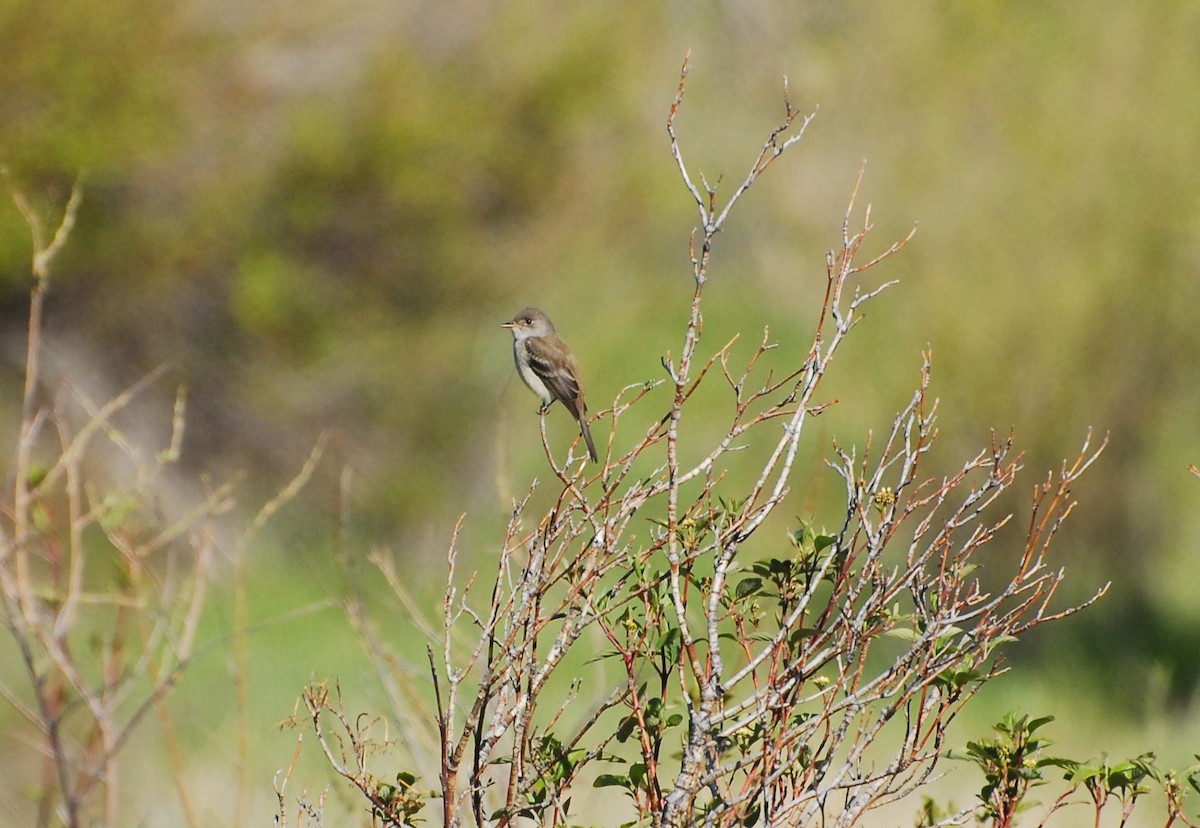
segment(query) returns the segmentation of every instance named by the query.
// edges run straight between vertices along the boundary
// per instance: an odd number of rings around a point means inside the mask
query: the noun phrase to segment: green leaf
[[[984,653],[985,657],[990,654],[992,650],[1004,644],[1018,640],[1015,636],[1007,635],[1002,635],[984,642]],[[1048,718],[1053,721],[1053,716]]]
[[[761,589],[763,583],[761,578],[751,577],[742,580],[737,586],[735,592],[735,599],[740,600],[758,593]]]
[[[804,639],[812,637],[820,632],[817,628],[809,627],[797,627],[789,633],[788,640],[790,645],[794,646]]]
[[[960,688],[972,682],[980,679],[982,675],[979,670],[969,669],[956,669],[952,668],[943,672],[935,679],[936,683],[946,686],[956,688]],[[1031,744],[1029,749],[1037,749],[1037,744]]]
[[[617,730],[616,736],[618,743],[623,743],[627,741],[633,733],[637,725],[636,717],[631,715],[624,718],[620,723]]]
[[[682,638],[680,629],[677,627],[673,627],[662,635],[656,645],[656,649],[660,652],[664,661],[669,664],[676,662],[680,654],[682,647]]]
[[[632,788],[629,777],[617,774],[599,774],[593,783],[593,788],[612,787],[622,787],[628,789]]]
[[[1102,773],[1101,768],[1088,765],[1078,765],[1066,775],[1067,781],[1078,782],[1084,782],[1098,778]]]
[[[1055,716],[1044,716],[1031,720],[1026,726],[1027,732],[1031,734],[1043,726],[1055,720]]]
[[[1197,771],[1188,773],[1186,777],[1189,784],[1197,793],[1200,793],[1200,768]],[[1200,759],[1200,756],[1195,757]]]

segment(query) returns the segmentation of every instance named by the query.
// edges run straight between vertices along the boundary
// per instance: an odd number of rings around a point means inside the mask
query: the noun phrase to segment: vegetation
[[[686,401],[680,470],[727,436],[732,392],[722,374],[782,377],[803,366],[823,296],[818,254],[840,230],[840,206],[866,155],[878,223],[866,246],[921,233],[867,280],[900,280],[842,348],[817,400],[791,462],[789,496],[738,553],[733,585],[769,580],[802,550],[773,540],[838,537],[849,495],[829,446],[878,462],[893,411],[912,398],[918,353],[937,366],[938,448],[921,456],[921,479],[951,480],[978,450],[1020,435],[1020,466],[1049,469],[1094,425],[1108,447],[1070,491],[1080,501],[1052,556],[1070,575],[1056,591],[1060,611],[1083,604],[1111,578],[1108,596],[1083,614],[999,647],[1021,680],[985,683],[943,744],[960,750],[1010,708],[1055,714],[1056,759],[1108,749],[1134,759],[1080,764],[1158,785],[1148,768],[1188,766],[1197,746],[1196,481],[1184,468],[1200,455],[1195,419],[1196,200],[1200,113],[1188,106],[1200,60],[1193,5],[1171,0],[1150,13],[1129,4],[908,3],[887,10],[793,3],[680,8],[637,3],[604,10],[523,0],[456,14],[363,0],[346,9],[76,2],[54,9],[18,4],[0,14],[0,161],[16,199],[0,205],[0,335],[11,370],[0,374],[0,435],[9,447],[2,520],[11,591],[0,648],[1,822],[85,820],[235,825],[266,818],[279,807],[266,784],[295,737],[269,729],[313,676],[339,677],[322,709],[381,711],[414,742],[376,766],[408,799],[431,790],[429,729],[396,713],[436,709],[429,679],[396,666],[422,664],[421,637],[396,624],[388,561],[416,605],[401,612],[421,619],[443,585],[443,539],[462,511],[456,573],[479,572],[471,605],[479,613],[515,501],[529,527],[558,501],[545,479],[526,501],[525,482],[547,472],[527,401],[516,392],[499,322],[530,301],[548,308],[579,353],[591,399],[623,455],[673,406],[673,378],[658,365],[664,353],[680,371],[681,314],[694,295],[682,269],[693,193],[680,186],[660,128],[679,56],[691,46],[702,74],[678,119],[696,192],[727,197],[779,96],[769,79],[789,74],[792,100],[823,105],[801,152],[760,179],[717,238],[694,371],[718,359]],[[708,544],[759,479],[751,450],[730,455],[694,541]],[[1000,528],[975,575],[990,594],[1003,590],[1001,550],[1022,549],[1030,501],[1010,488],[991,508],[1017,518]],[[292,768],[289,807],[300,780],[325,779],[317,751],[303,749]],[[673,535],[651,501],[631,529],[640,540]],[[607,497],[654,475],[660,437]],[[559,669],[599,685],[616,660],[580,660]],[[326,821],[362,809],[333,786],[323,802]],[[1132,821],[1165,822],[1170,809],[1141,797]],[[893,633],[871,646],[870,670],[906,642]],[[555,458],[570,435],[552,411],[544,426]],[[605,499],[592,471],[579,485],[589,509]],[[593,625],[585,650],[612,649]],[[1046,764],[1043,800],[1063,765]],[[705,494],[684,486],[681,510]],[[962,784],[935,797],[963,801]]]
[[[542,445],[557,493],[545,513],[530,513],[538,485],[516,500],[492,575],[460,574],[459,531],[450,547],[442,617],[421,626],[442,639],[427,649],[436,712],[421,716],[422,698],[412,694],[391,712],[403,730],[426,732],[434,754],[409,754],[414,767],[384,778],[373,769],[391,745],[377,735],[382,717],[353,715],[326,683],[313,684],[302,695],[309,726],[330,765],[363,794],[374,825],[404,826],[430,818],[424,808],[436,799],[442,825],[611,824],[618,821],[611,791],[629,799],[629,825],[858,825],[870,811],[925,790],[946,752],[946,730],[983,684],[1006,671],[996,651],[1034,628],[1082,610],[1105,592],[1076,607],[1051,607],[1066,574],[1049,563],[1052,542],[1074,506],[1069,492],[1100,453],[1086,439],[1079,455],[1036,487],[1027,531],[1010,573],[981,575],[979,562],[1012,515],[992,516],[996,502],[1018,476],[1012,438],[994,439],[950,477],[926,478],[921,471],[936,434],[928,357],[916,392],[877,445],[869,433],[861,450],[838,448],[830,466],[845,484],[844,506],[830,531],[802,521],[778,556],[749,559],[794,482],[794,460],[812,421],[831,404],[817,396],[834,358],[872,300],[894,283],[871,283],[875,268],[901,249],[908,238],[862,261],[871,230],[869,205],[860,230],[851,231],[859,185],[846,213],[840,248],[828,252],[825,293],[807,354],[797,365],[775,356],[768,330],[745,364],[733,366],[729,342],[697,361],[706,343],[702,311],[716,237],[745,193],[808,127],[785,95],[786,119],[768,137],[744,181],[726,198],[687,167],[675,129],[689,66],[686,61],[667,123],[672,155],[701,216],[690,245],[694,289],[678,358],[663,358],[670,406],[628,425],[649,403],[655,383],[629,385],[597,420],[609,423],[610,442],[597,469],[571,447],[561,461],[548,439],[542,410]],[[1114,765],[1047,757],[1036,731],[1052,719],[1009,716],[996,727],[1002,738],[968,743],[964,756],[984,772],[978,819],[1008,828],[1049,766],[1066,770],[1067,787],[1042,818],[1043,825],[1083,788],[1093,801],[1097,823],[1109,800],[1118,800],[1124,825],[1152,780],[1166,793],[1168,822],[1188,824],[1180,782],[1157,768],[1151,753]],[[706,380],[727,386],[730,423],[708,449],[694,446],[691,403]],[[376,635],[363,635],[385,682],[394,686],[412,669]],[[918,825],[964,824],[976,809],[942,813],[927,796]],[[380,574],[405,608],[417,605],[389,558],[376,558]],[[584,679],[578,669],[596,631],[607,649],[589,660],[613,666]],[[362,631],[379,628],[353,599],[350,615]],[[730,471],[743,463],[756,468],[744,487]],[[1200,791],[1200,764],[1185,771],[1188,785]],[[280,823],[289,820],[284,781],[279,787]],[[302,800],[301,813],[320,819],[321,810]],[[580,806],[588,781],[601,792]]]

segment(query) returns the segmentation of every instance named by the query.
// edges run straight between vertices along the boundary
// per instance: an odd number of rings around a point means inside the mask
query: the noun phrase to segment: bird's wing
[[[578,419],[580,415],[581,390],[575,361],[569,350],[554,333],[544,337],[531,337],[525,341],[530,367],[559,401]]]

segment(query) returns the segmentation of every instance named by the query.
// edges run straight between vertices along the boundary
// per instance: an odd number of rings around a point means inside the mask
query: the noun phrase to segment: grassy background
[[[46,211],[63,201],[78,170],[86,169],[86,198],[75,236],[58,264],[47,324],[50,385],[68,381],[105,395],[165,362],[171,375],[123,427],[146,446],[161,440],[175,383],[191,389],[185,460],[163,502],[186,504],[201,476],[244,475],[242,501],[249,510],[293,474],[321,430],[336,430],[335,448],[299,504],[283,513],[251,564],[254,675],[248,678],[263,815],[273,806],[269,775],[290,757],[291,737],[272,732],[309,676],[337,675],[367,703],[380,696],[336,609],[294,610],[339,598],[331,573],[337,479],[343,464],[355,470],[346,527],[350,555],[387,546],[433,609],[452,521],[467,512],[466,553],[486,556],[515,493],[542,470],[529,398],[513,379],[503,320],[529,302],[545,307],[580,357],[594,410],[626,384],[660,376],[659,357],[677,348],[689,286],[686,241],[696,216],[670,162],[663,125],[685,51],[695,63],[679,125],[686,160],[728,193],[782,113],[782,76],[797,108],[821,107],[801,147],[762,179],[720,240],[706,312],[710,348],[741,331],[743,358],[766,324],[785,349],[806,347],[822,290],[824,251],[836,242],[847,197],[863,158],[879,248],[919,222],[918,236],[881,276],[900,279],[850,341],[826,390],[844,402],[820,424],[792,513],[821,517],[836,492],[819,462],[833,439],[852,444],[889,422],[916,382],[921,349],[931,347],[942,414],[938,468],[951,469],[996,431],[1016,430],[1032,480],[1075,452],[1088,426],[1111,435],[1111,445],[1076,493],[1081,503],[1058,545],[1078,598],[1113,580],[1099,607],[1037,635],[1012,653],[1016,673],[985,693],[975,735],[1008,706],[1058,714],[1063,753],[1158,751],[1167,764],[1186,764],[1200,743],[1200,604],[1195,601],[1200,484],[1185,468],[1200,459],[1200,341],[1195,322],[1200,300],[1200,116],[1200,10],[1191,2],[1165,0],[1149,10],[1121,2],[694,3],[388,3],[372,0],[333,4],[75,2],[44,7],[20,3],[0,13],[0,161]],[[228,652],[218,647],[202,659],[172,698],[194,730],[195,775],[220,791],[231,751]],[[15,208],[0,207],[0,331],[6,356],[0,428],[14,435],[27,297],[29,236]],[[147,786],[130,812],[167,826],[174,813]],[[20,815],[23,779],[15,773],[0,788],[1,811]],[[418,654],[424,645],[399,617],[388,634]],[[212,629],[231,624],[227,598],[213,604]],[[155,738],[144,734],[147,774],[154,770]],[[228,802],[213,794],[204,805],[224,819]]]

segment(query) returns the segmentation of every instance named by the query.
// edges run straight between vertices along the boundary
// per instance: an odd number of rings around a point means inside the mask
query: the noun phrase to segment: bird
[[[556,400],[561,402],[578,423],[592,462],[598,462],[598,455],[589,429],[583,388],[576,359],[567,345],[557,333],[549,317],[540,309],[528,306],[502,325],[512,332],[514,360],[517,372],[524,383],[542,402],[541,412],[546,411]]]

